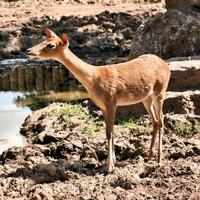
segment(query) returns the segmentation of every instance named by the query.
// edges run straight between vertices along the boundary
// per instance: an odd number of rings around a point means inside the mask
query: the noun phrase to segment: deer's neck
[[[95,72],[95,66],[90,65],[86,63],[80,59],[75,55],[68,49],[63,50],[65,51],[59,56],[58,62],[59,61],[64,64],[67,69],[85,86],[88,91],[89,89],[90,88],[91,88],[93,80],[94,70]]]

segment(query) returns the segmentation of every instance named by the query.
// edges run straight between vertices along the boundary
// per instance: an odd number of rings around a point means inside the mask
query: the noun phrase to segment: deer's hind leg
[[[150,96],[148,97],[144,100],[143,100],[142,104],[143,103],[145,108],[151,117],[152,118],[153,128],[152,137],[150,147],[148,159],[152,159],[150,158],[154,157],[155,153],[155,147],[156,137],[158,129],[158,118],[157,120],[154,104],[153,98],[154,97]]]
[[[162,161],[162,141],[164,129],[163,114],[162,108],[163,108],[164,95],[161,92],[160,94],[154,97],[154,101],[153,101],[154,103],[156,116],[158,120],[158,126],[159,138],[158,155],[158,163],[161,163]]]

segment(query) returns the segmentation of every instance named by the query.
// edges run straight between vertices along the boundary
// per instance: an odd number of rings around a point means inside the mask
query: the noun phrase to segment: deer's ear
[[[66,33],[63,33],[60,38],[64,46],[65,45],[69,43],[68,36]]]
[[[50,38],[58,36],[52,31],[48,28],[45,28],[45,33],[47,38]]]

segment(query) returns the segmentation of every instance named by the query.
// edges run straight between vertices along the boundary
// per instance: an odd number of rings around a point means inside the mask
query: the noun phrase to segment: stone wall
[[[4,73],[0,73],[0,91],[13,91],[30,92],[35,91],[39,92],[48,91],[61,91],[69,87],[72,83],[72,81],[75,81],[74,77],[72,77],[71,73],[67,70],[63,66],[59,64],[55,64],[44,62],[36,62],[28,60],[25,62],[20,62],[12,64],[2,64],[3,62],[4,61],[0,62],[0,71],[7,71]],[[9,65],[10,69],[4,70],[4,69],[9,66],[6,65]]]

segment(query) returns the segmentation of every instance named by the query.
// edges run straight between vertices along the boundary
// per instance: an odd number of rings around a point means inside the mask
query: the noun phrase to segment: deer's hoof
[[[111,174],[114,170],[114,168],[112,169],[107,169],[107,174]]]
[[[114,170],[114,165],[111,165],[107,167],[107,174],[109,174],[113,172]]]
[[[158,159],[158,165],[161,166],[162,166],[162,157],[159,156]]]
[[[155,156],[155,153],[154,152],[150,152],[148,158],[148,160],[152,160]]]

